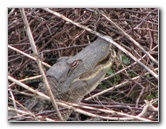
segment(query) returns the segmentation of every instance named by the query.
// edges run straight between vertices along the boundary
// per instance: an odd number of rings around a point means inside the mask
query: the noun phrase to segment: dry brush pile
[[[30,105],[27,106],[26,101],[28,99],[32,99],[38,96],[44,99],[50,100],[49,97],[37,92],[38,84],[42,81],[40,71],[35,59],[41,59],[43,65],[44,71],[48,70],[56,61],[59,57],[66,56],[73,56],[98,37],[109,36],[115,41],[114,48],[118,56],[117,60],[109,71],[104,79],[98,87],[89,95],[85,96],[80,104],[57,102],[56,103],[64,106],[64,108],[72,108],[73,112],[68,120],[81,121],[141,121],[150,122],[159,121],[158,111],[159,105],[158,100],[159,96],[158,91],[158,51],[159,47],[158,38],[158,8],[152,8],[99,8],[55,8],[51,9],[29,8],[24,9],[27,20],[31,30],[30,33],[32,34],[38,53],[33,54],[33,49],[30,44],[29,35],[26,34],[27,27],[24,23],[20,8],[9,8],[8,11],[8,91],[8,121],[29,121],[33,120],[40,121],[57,121],[50,115],[56,113],[56,109],[46,110],[36,113],[30,111]]]

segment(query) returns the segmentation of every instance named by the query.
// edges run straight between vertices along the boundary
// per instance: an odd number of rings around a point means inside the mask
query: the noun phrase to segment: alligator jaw
[[[85,48],[80,52],[74,56],[69,58],[70,57],[63,57],[59,59],[58,59],[57,63],[52,66],[47,72],[47,77],[53,94],[55,98],[61,100],[69,102],[79,103],[85,95],[89,94],[90,92],[94,90],[101,81],[111,66],[112,64],[111,55],[109,51],[110,47],[110,44],[104,40],[100,39],[98,39]],[[66,109],[66,111],[62,113],[61,113],[65,121],[69,116],[71,114],[72,110]],[[45,92],[47,95],[45,88],[42,83],[39,87],[39,91]],[[45,105],[44,109],[49,106],[46,105],[48,104],[43,104]]]
[[[110,44],[104,40],[100,39],[95,40],[92,44],[88,46],[76,55],[68,60],[67,63],[68,64],[73,64],[74,68],[72,67],[70,70],[69,74],[66,75],[67,77],[65,82],[60,86],[62,89],[62,93],[63,95],[67,94],[68,95],[68,99],[65,101],[78,102],[83,98],[83,97],[89,93],[94,90],[101,81],[105,75],[107,71],[108,71],[112,64],[111,56],[109,52],[110,46]]]

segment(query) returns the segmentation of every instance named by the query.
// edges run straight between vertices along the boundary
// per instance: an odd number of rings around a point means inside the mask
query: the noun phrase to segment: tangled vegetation
[[[106,76],[97,88],[83,99],[80,104],[66,104],[64,108],[69,107],[73,109],[73,112],[68,120],[75,121],[135,121],[158,122],[159,120],[158,111],[159,107],[158,66],[158,51],[159,47],[158,36],[158,17],[159,13],[157,8],[55,8],[51,9],[29,8],[24,9],[38,53],[38,56],[33,53],[23,20],[20,9],[16,8],[9,8],[8,11],[8,82],[8,121],[30,121],[35,119],[37,121],[55,121],[57,120],[49,116],[57,111],[55,110],[44,110],[38,113],[34,113],[30,111],[29,107],[27,108],[26,100],[34,98],[35,93],[30,89],[37,90],[38,86],[42,79],[39,68],[35,60],[36,55],[41,58],[45,72],[56,62],[59,57],[66,56],[72,56],[76,54],[99,36],[106,35],[111,37],[120,47],[114,45],[114,48],[119,58],[117,60],[107,73]],[[49,12],[49,10],[56,12],[56,14]],[[24,83],[27,87],[26,88],[22,86]],[[145,65],[140,65],[139,61],[144,64]],[[128,52],[126,53],[123,49],[124,49]]]

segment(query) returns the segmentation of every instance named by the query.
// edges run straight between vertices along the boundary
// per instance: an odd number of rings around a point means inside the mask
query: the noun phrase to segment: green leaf
[[[114,71],[112,68],[110,68],[107,73],[107,75],[113,75],[111,74],[115,73],[115,69]]]
[[[123,64],[128,65],[130,64],[130,60],[127,56],[123,55],[122,56],[122,60]]]
[[[150,74],[148,74],[146,75],[149,80],[150,78]]]
[[[109,88],[109,85],[102,83],[100,85],[101,89],[105,89]]]
[[[115,81],[120,81],[121,80],[121,76],[119,75],[115,75],[115,78],[114,76]]]
[[[130,77],[135,77],[137,75],[133,72],[130,72],[128,73]]]
[[[150,96],[146,96],[146,99],[150,100],[156,97],[153,95],[148,95]]]

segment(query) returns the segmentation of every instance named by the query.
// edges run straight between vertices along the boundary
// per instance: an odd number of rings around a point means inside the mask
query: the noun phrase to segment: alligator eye
[[[67,63],[70,68],[68,72],[68,76],[72,75],[71,74],[71,71],[75,69],[79,64],[79,62],[82,60],[80,59],[76,60],[75,61],[71,63]]]
[[[75,68],[76,68],[81,60],[79,59],[77,60],[76,60],[70,64],[68,64],[70,68],[74,69]]]

